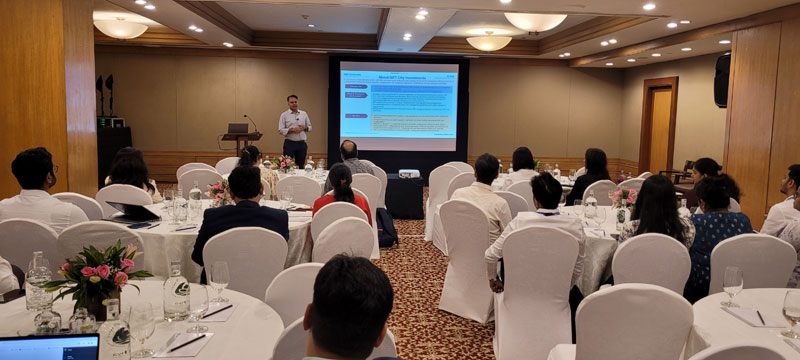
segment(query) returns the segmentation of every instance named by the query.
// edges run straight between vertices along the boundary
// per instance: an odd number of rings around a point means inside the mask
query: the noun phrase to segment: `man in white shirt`
[[[497,269],[497,263],[502,257],[502,250],[505,239],[515,230],[534,225],[548,226],[564,230],[578,239],[579,245],[579,250],[572,276],[571,284],[575,285],[583,270],[585,236],[580,218],[565,214],[560,214],[557,208],[563,189],[559,182],[547,172],[533,178],[531,183],[535,206],[538,210],[534,212],[520,212],[508,225],[501,235],[485,252],[485,259],[487,263],[487,274],[492,292],[503,292],[503,282],[498,278]]]
[[[63,202],[51,196],[48,191],[56,182],[56,174],[58,167],[53,164],[51,154],[43,147],[26,150],[18,154],[12,164],[12,172],[15,176],[22,189],[19,195],[0,201],[0,221],[15,218],[23,218],[39,221],[50,226],[58,233],[70,226],[88,220],[84,212],[78,207],[70,203]]]
[[[17,278],[14,274],[10,263],[6,260],[0,257],[0,294],[4,294],[9,291],[19,289],[19,282]]]
[[[293,157],[298,166],[302,169],[305,164],[307,151],[308,147],[306,142],[307,138],[306,132],[310,132],[312,128],[310,119],[305,111],[299,110],[298,105],[298,99],[297,95],[288,95],[287,100],[289,109],[282,113],[280,117],[278,129],[279,133],[285,137],[283,148],[283,155],[287,155]]]
[[[793,208],[793,200],[797,195],[798,187],[800,187],[800,164],[794,164],[789,167],[787,172],[781,182],[780,192],[788,197],[782,202],[776,204],[771,207],[767,217],[761,229],[761,233],[774,236],[779,236],[788,223],[793,220],[800,219],[800,211]]]
[[[451,199],[465,200],[473,203],[481,209],[488,217],[490,224],[489,230],[490,234],[490,243],[495,241],[498,238],[512,218],[510,209],[506,200],[505,200],[493,192],[491,186],[492,182],[498,177],[499,167],[499,162],[497,158],[492,155],[486,153],[478,157],[475,163],[475,176],[477,181],[467,187],[458,189],[452,194]]]

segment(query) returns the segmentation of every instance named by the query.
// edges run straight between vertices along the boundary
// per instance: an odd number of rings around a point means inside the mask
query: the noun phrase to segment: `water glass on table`
[[[153,335],[155,328],[155,316],[152,305],[149,303],[137,303],[130,307],[128,322],[130,330],[130,336],[135,340],[139,341],[141,349],[131,354],[132,358],[147,358],[154,355],[154,351],[145,347],[144,342]]]
[[[575,200],[574,199],[573,210],[579,217],[582,216],[583,212],[583,207],[582,200]]]
[[[562,194],[559,201],[558,206],[559,213],[563,213],[566,205],[566,195],[562,193]]]
[[[228,302],[229,300],[222,297],[222,293],[224,289],[228,286],[230,279],[228,266],[227,262],[221,261],[216,261],[211,265],[210,278],[210,284],[213,289],[217,291],[217,298],[210,300],[213,302],[223,303],[224,302]]]
[[[568,177],[571,182],[573,182],[575,181],[577,176],[576,175],[576,170],[572,169],[569,171],[569,175]]]
[[[798,323],[800,323],[800,290],[788,290],[784,298],[783,313],[790,324],[790,328],[788,330],[781,332],[781,335],[793,339],[800,339],[800,335],[795,329]]]
[[[743,274],[742,270],[737,267],[727,266],[725,270],[723,281],[723,290],[727,293],[729,297],[728,301],[722,302],[721,305],[728,307],[740,307],[732,301],[735,295],[742,291],[743,287]]]
[[[607,218],[607,216],[606,209],[602,207],[596,207],[596,211],[595,215],[592,219],[595,224],[596,224],[598,229],[602,228],[602,227],[605,222]]]
[[[189,322],[195,322],[195,325],[187,330],[188,333],[195,333],[199,334],[208,331],[208,327],[199,323],[203,316],[207,311],[209,307],[208,291],[206,286],[199,284],[190,284],[190,311]]]

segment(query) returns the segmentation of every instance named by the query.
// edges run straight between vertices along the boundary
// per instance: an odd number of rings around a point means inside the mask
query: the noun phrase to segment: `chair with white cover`
[[[448,165],[456,167],[461,172],[467,172],[474,173],[474,171],[473,167],[469,164],[465,162],[457,161],[452,161],[447,163],[444,165]]]
[[[63,202],[67,202],[78,206],[87,216],[88,220],[102,220],[104,216],[103,209],[99,202],[97,200],[81,194],[72,192],[63,192],[51,195],[55,198]]]
[[[365,173],[358,173],[352,175],[352,188],[357,189],[367,195],[366,199],[368,203],[370,211],[370,218],[372,219],[372,223],[374,242],[374,247],[370,259],[378,259],[380,255],[379,248],[376,215],[378,198],[380,197],[382,184],[378,177]]]
[[[599,290],[586,297],[578,307],[576,315],[576,345],[560,344],[553,348],[549,355],[548,360],[636,360],[640,359],[657,360],[674,360],[680,357],[693,323],[693,310],[691,304],[680,295],[670,290],[659,286],[647,284],[622,284]]]
[[[372,228],[367,221],[360,218],[352,217],[347,217],[336,220],[325,228],[314,242],[312,252],[312,262],[326,263],[331,258],[338,254],[347,253],[348,255],[368,258],[371,256],[374,246]]]
[[[354,204],[342,201],[338,201],[327,204],[320,209],[314,214],[311,223],[311,232],[312,240],[315,240],[319,238],[319,234],[329,225],[339,219],[346,217],[356,217],[368,221],[367,216],[363,210]]]
[[[728,212],[741,212],[741,207],[739,203],[734,199],[729,197],[729,201]],[[700,207],[697,207],[694,213],[695,214],[702,214],[704,213]]]
[[[181,175],[178,179],[178,187],[182,189],[182,196],[187,199],[189,198],[189,193],[192,189],[196,180],[199,188],[202,192],[202,198],[207,199],[207,185],[213,185],[217,184],[223,180],[223,177],[218,172],[205,169],[196,169],[194,170],[190,170]]]
[[[638,177],[636,178],[627,179],[619,184],[619,187],[623,187],[627,189],[634,189],[638,192],[640,192],[643,182],[647,179]]]
[[[376,166],[372,166],[373,171],[375,176],[381,181],[381,191],[376,204],[376,208],[386,208],[385,201],[386,190],[388,182],[387,174],[384,170]]]
[[[227,157],[220,160],[216,163],[215,168],[219,174],[227,174],[231,173],[234,168],[238,165],[240,158],[238,157]]]
[[[474,173],[462,172],[451,179],[448,185],[447,194],[447,200],[451,199],[454,192],[458,189],[469,186],[476,181]]]
[[[33,251],[43,251],[43,257],[49,261],[50,268],[53,273],[65,262],[66,257],[61,256],[57,248],[57,239],[58,235],[49,225],[34,220],[18,218],[0,221],[0,253],[4,259],[26,271],[29,263],[33,257]]]
[[[529,181],[519,181],[512,183],[507,189],[507,191],[514,193],[522,197],[526,202],[528,207],[528,211],[536,211],[536,209],[533,201],[533,197],[532,188]]]
[[[376,167],[376,166],[372,161],[364,159],[359,159],[360,162],[367,165],[371,167]]]
[[[209,272],[214,262],[220,261],[227,262],[230,276],[229,289],[241,292],[256,298],[261,298],[265,293],[268,286],[279,273],[283,270],[288,250],[286,239],[276,232],[259,227],[239,227],[225,231],[214,236],[203,246],[203,260],[207,276],[211,275]]]
[[[569,304],[569,295],[571,287],[571,280],[579,250],[578,239],[564,230],[545,226],[529,226],[512,232],[507,236],[502,250],[505,269],[504,292],[494,294],[495,325],[494,352],[497,359],[544,359],[553,347],[561,343],[571,343],[571,316]],[[489,287],[484,280],[482,286]]]
[[[584,167],[580,167],[576,172],[576,178],[585,174],[586,174],[586,168]]]
[[[276,194],[280,200],[281,192],[288,191],[290,187],[292,188],[293,196],[292,202],[295,203],[313,206],[315,200],[322,196],[322,186],[315,180],[309,177],[298,175],[290,175],[279,180],[276,185]]]
[[[744,288],[785,288],[797,262],[797,254],[792,245],[773,236],[762,234],[742,234],[722,241],[715,246],[711,254],[710,262],[711,272],[710,276],[709,295],[723,291],[723,280],[726,267],[732,266],[741,269],[744,277]]]
[[[82,251],[84,247],[93,246],[99,250],[104,250],[115,245],[118,240],[123,248],[129,245],[136,246],[139,252],[147,252],[144,248],[143,241],[140,235],[122,224],[102,220],[84,222],[73,225],[65,229],[58,235],[57,244],[58,251],[62,259],[70,258]],[[144,262],[142,257],[138,257],[134,259],[134,271],[144,270]]]
[[[261,178],[261,183],[263,187],[263,190],[262,195],[264,196],[269,200],[271,196],[271,188],[269,182],[267,181],[263,178]]]
[[[280,272],[271,282],[265,293],[265,303],[274,309],[281,317],[284,324],[291,324],[299,318],[303,317],[307,305],[311,303],[313,298],[313,287],[317,274],[324,264],[320,263],[303,263],[291,267]]]
[[[647,179],[648,178],[654,174],[648,171],[644,171],[646,172],[641,173],[637,178]]]
[[[119,211],[105,202],[107,201],[138,205],[152,205],[152,197],[144,190],[131,185],[123,184],[113,184],[104,187],[97,192],[95,199],[102,206],[104,218],[107,218]]]
[[[691,261],[688,251],[684,245],[672,237],[657,233],[645,233],[633,237],[621,243],[614,254],[612,262],[612,272],[615,284],[632,283],[643,283],[661,286],[674,291],[678,294],[682,294],[691,270]]]
[[[490,244],[489,235],[489,222],[485,213],[471,202],[462,200],[450,200],[441,206],[440,212],[442,224],[446,237],[445,241],[446,251],[449,257],[443,288],[438,308],[461,317],[477,321],[483,324],[490,320],[493,304],[493,296],[487,281],[484,254]]]
[[[305,356],[309,332],[303,329],[303,318],[300,318],[286,326],[276,342],[272,355],[272,360],[294,360],[303,359]],[[383,357],[397,358],[397,353],[394,336],[388,328],[386,334],[381,344],[366,358],[371,359]]]
[[[178,168],[176,172],[176,179],[180,178],[181,175],[188,171],[197,169],[201,169],[217,171],[215,167],[205,163],[197,162],[192,162],[183,165]]]
[[[713,346],[697,353],[687,360],[751,360],[755,359],[762,360],[787,360],[782,355],[760,344],[754,343],[749,344],[732,344]]]
[[[426,222],[425,231],[425,240],[431,242],[434,225],[434,218],[439,206],[448,200],[448,186],[451,179],[461,172],[456,167],[449,165],[443,165],[434,169],[429,176],[429,195],[426,204],[425,218]]]
[[[591,184],[586,188],[584,192],[582,200],[584,204],[589,196],[591,191],[594,191],[594,196],[597,200],[597,206],[612,206],[612,201],[608,195],[611,192],[617,190],[617,185],[609,180],[600,180]]]
[[[506,200],[509,206],[511,213],[512,218],[515,218],[519,212],[529,211],[529,206],[526,200],[521,196],[515,193],[507,191],[495,191],[494,193]]]

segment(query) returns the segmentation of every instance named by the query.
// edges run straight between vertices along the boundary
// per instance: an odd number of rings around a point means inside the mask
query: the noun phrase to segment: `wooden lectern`
[[[246,147],[249,141],[257,141],[261,139],[262,135],[260,132],[255,132],[253,133],[228,133],[224,134],[221,140],[226,141],[236,141],[236,155],[239,156],[241,155],[241,142],[243,142]]]

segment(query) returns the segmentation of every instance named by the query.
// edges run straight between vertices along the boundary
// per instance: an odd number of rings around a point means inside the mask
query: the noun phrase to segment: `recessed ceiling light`
[[[190,30],[194,30],[198,28],[194,25],[191,25],[188,27]]]
[[[689,24],[692,22],[689,20],[680,20],[680,23],[683,24]]]
[[[636,61],[636,59],[630,58],[628,59],[627,60],[627,61],[632,63]]]
[[[646,10],[652,10],[656,8],[656,5],[652,3],[648,3],[648,4],[643,5],[643,9]]]
[[[615,39],[612,39],[608,40],[608,43],[612,44],[616,44],[617,42],[617,40]]]
[[[564,57],[564,54],[559,54],[558,56],[562,58]]]
[[[609,62],[604,65],[608,66],[612,66],[615,64],[611,62]]]
[[[193,31],[199,32],[197,33],[202,33],[203,31],[203,29],[201,28],[197,28]]]
[[[659,53],[654,53],[650,56],[656,57],[660,57],[662,55]]]
[[[571,56],[571,53],[567,52],[566,51],[563,55],[566,57]]]
[[[143,7],[149,10],[155,10],[156,7],[155,6],[151,4],[148,4]]]
[[[605,46],[609,45],[609,42],[607,41],[602,41],[601,44],[601,46]]]
[[[135,3],[139,5],[143,5],[147,4],[147,1],[145,0],[136,0]]]
[[[308,27],[313,28],[316,26],[313,24],[308,24]]]
[[[404,36],[405,37],[411,38],[412,36],[413,35],[409,33],[405,33]]]
[[[721,40],[720,39],[719,44],[731,44],[731,40]]]
[[[510,3],[513,1],[511,0],[500,0],[501,3],[506,4]]]
[[[419,14],[414,17],[418,20],[424,20],[426,17],[423,15],[419,15]]]
[[[670,28],[675,28],[679,25],[678,24],[674,22],[671,22],[667,24],[667,27]]]
[[[688,47],[684,47],[686,48],[682,48],[681,51],[687,52],[692,50],[692,48]]]
[[[418,15],[427,16],[429,14],[428,11],[423,9],[418,12]]]
[[[228,42],[224,42],[223,45],[230,48],[231,47],[233,47],[233,44]]]

